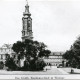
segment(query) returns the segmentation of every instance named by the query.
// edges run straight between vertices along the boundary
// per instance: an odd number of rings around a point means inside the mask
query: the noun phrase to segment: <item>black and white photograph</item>
[[[66,76],[70,75],[74,77],[75,74],[75,76],[80,75],[80,1],[78,0],[0,0],[0,75],[47,75],[45,76],[52,75],[66,75]]]

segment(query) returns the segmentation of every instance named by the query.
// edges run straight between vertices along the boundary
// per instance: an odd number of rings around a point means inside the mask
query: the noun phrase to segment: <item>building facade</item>
[[[53,66],[57,66],[63,63],[61,62],[64,60],[62,56],[64,53],[62,52],[53,52],[48,56],[50,57],[45,57],[44,60],[48,66],[50,64]]]
[[[5,44],[1,46],[0,49],[0,62],[4,62],[4,64],[8,56],[12,57],[10,56],[13,56],[11,54],[13,53],[12,46],[11,44]]]

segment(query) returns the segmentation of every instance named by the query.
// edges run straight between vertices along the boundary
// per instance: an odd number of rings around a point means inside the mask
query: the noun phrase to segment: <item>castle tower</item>
[[[23,12],[23,16],[22,21],[23,24],[22,27],[23,25],[22,30],[22,41],[25,41],[27,39],[33,39],[32,24],[32,20],[31,16],[30,18],[31,14],[29,11],[29,8],[28,1],[25,7],[25,12]]]

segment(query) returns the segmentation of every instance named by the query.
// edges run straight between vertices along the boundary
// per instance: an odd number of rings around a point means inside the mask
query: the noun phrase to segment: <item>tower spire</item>
[[[28,0],[26,0],[25,13],[24,11],[23,15],[27,15],[31,16],[30,11],[29,13],[29,9]]]
[[[23,22],[22,35],[22,41],[25,41],[27,39],[33,39],[32,24],[31,12],[30,14],[29,9],[28,0],[26,0],[26,4],[27,3],[25,7],[25,12],[23,12],[22,22]]]
[[[28,0],[26,0],[27,6],[28,4]]]

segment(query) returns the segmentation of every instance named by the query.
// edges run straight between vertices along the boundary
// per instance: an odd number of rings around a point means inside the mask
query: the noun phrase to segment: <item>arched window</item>
[[[25,30],[23,34],[25,35]]]

